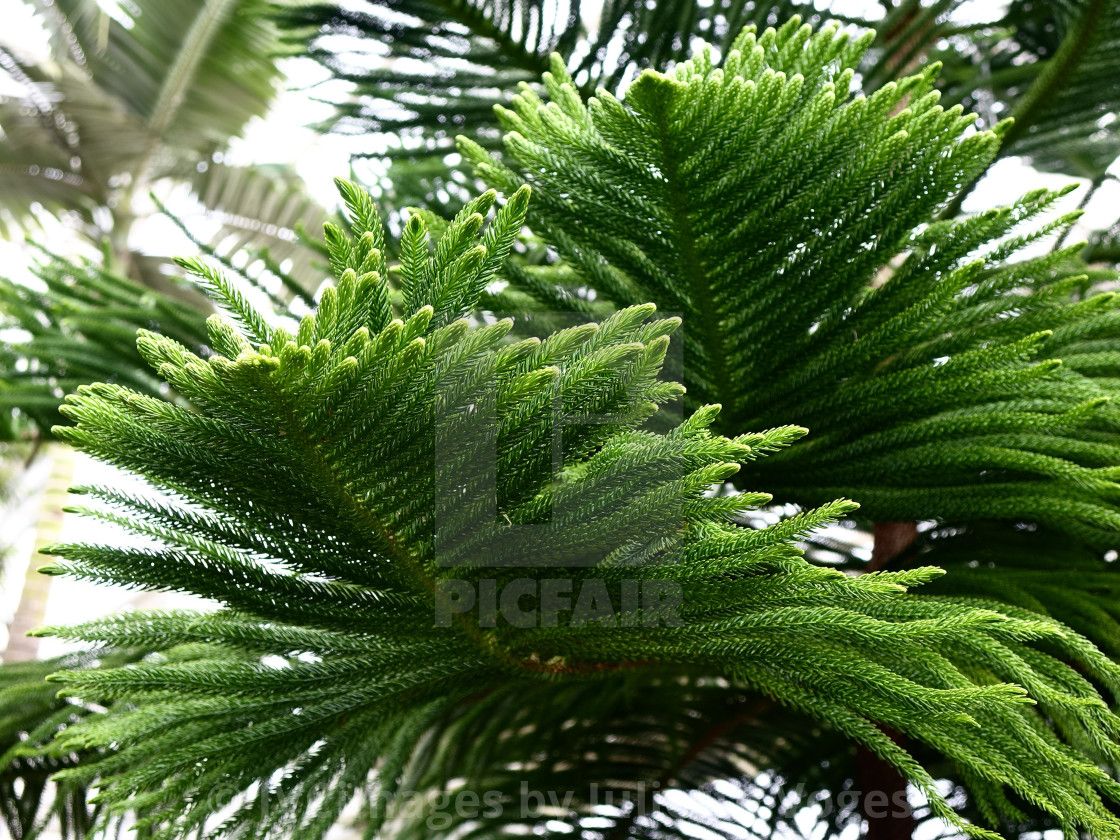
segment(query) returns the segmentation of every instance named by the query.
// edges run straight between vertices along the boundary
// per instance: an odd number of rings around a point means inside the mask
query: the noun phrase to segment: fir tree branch
[[[721,402],[725,432],[769,426],[792,416],[814,431],[807,442],[759,465],[753,474],[785,501],[816,505],[839,495],[858,498],[873,521],[983,517],[1045,521],[1104,547],[1120,524],[1107,467],[1120,449],[1096,459],[1083,448],[1091,424],[1108,433],[1096,443],[1116,448],[1119,416],[1106,406],[1109,381],[1102,368],[1059,371],[1062,339],[1047,342],[1050,323],[1101,323],[1088,311],[1116,305],[1105,295],[1074,303],[1066,295],[1083,282],[1074,248],[1018,262],[1015,252],[1073,222],[1072,214],[1020,237],[1013,231],[1057,202],[1059,193],[1032,192],[1016,204],[965,221],[929,223],[936,211],[996,156],[997,133],[963,134],[972,119],[956,108],[942,111],[932,87],[935,67],[864,98],[849,98],[848,84],[866,46],[831,28],[814,33],[792,22],[780,30],[745,34],[718,69],[704,51],[669,74],[644,73],[620,100],[602,91],[585,105],[559,61],[545,79],[547,102],[526,89],[502,115],[507,155],[499,160],[465,138],[460,146],[485,181],[507,189],[525,179],[537,188],[533,228],[560,253],[551,294],[541,290],[542,270],[531,285],[510,274],[520,291],[545,302],[587,286],[616,306],[650,299],[686,318],[681,342],[689,404]],[[1019,424],[1009,400],[1055,408],[1062,399],[1080,420],[1069,426],[1035,416],[1030,433],[1005,435],[995,429]]]

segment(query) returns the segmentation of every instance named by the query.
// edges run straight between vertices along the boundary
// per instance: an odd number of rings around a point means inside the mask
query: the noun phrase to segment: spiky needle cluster
[[[1051,209],[1061,193],[1035,191],[1013,205],[959,220],[933,221],[948,201],[988,166],[1006,126],[968,134],[974,116],[939,106],[934,65],[863,97],[853,87],[854,72],[870,42],[831,25],[815,33],[795,19],[778,29],[744,31],[718,65],[706,49],[668,74],[646,70],[621,98],[601,90],[585,104],[559,58],[545,77],[547,102],[525,85],[509,110],[499,107],[507,156],[498,160],[465,137],[459,143],[483,179],[501,190],[530,182],[536,193],[530,223],[562,259],[557,264],[509,269],[514,292],[502,304],[601,312],[647,300],[683,317],[684,379],[693,406],[716,401],[725,407],[717,428],[730,434],[790,421],[813,430],[810,439],[760,463],[754,475],[780,499],[810,505],[847,495],[875,520],[1031,519],[1077,535],[1099,546],[1111,546],[1119,521],[1120,411],[1108,403],[1119,369],[1107,342],[1115,339],[1120,318],[1113,295],[1079,296],[1087,277],[1074,258],[1080,244],[1025,260],[1023,248],[1070,223],[1070,214],[1020,234],[1018,227]]]
[[[147,494],[91,487],[82,513],[115,523],[135,535],[132,545],[61,544],[52,572],[135,587],[188,592],[221,602],[216,613],[131,613],[46,632],[88,642],[167,651],[132,667],[61,672],[65,690],[86,699],[126,701],[133,710],[93,718],[64,731],[62,748],[108,751],[61,776],[98,785],[108,814],[131,810],[153,837],[180,837],[214,818],[213,789],[237,791],[241,804],[210,829],[211,835],[321,837],[357,791],[376,791],[370,833],[390,815],[403,769],[428,733],[489,697],[526,697],[541,682],[651,687],[681,678],[720,677],[828,723],[906,771],[945,819],[961,822],[939,795],[932,777],[879,728],[886,726],[945,753],[974,783],[994,814],[1015,794],[1050,811],[1067,825],[1111,833],[1117,824],[1103,800],[1119,798],[1120,789],[1094,762],[1120,759],[1120,725],[1093,684],[1120,692],[1120,669],[1079,636],[1038,615],[904,593],[941,573],[928,569],[851,577],[806,563],[791,540],[854,506],[841,500],[760,531],[736,527],[729,515],[768,501],[767,494],[712,495],[708,488],[804,433],[796,426],[727,438],[710,433],[718,409],[703,406],[666,434],[643,430],[642,422],[683,389],[657,378],[676,319],[657,319],[648,304],[539,339],[513,340],[510,320],[491,323],[467,318],[522,228],[530,192],[520,188],[485,226],[497,195],[490,191],[469,204],[433,242],[419,215],[403,229],[399,265],[387,265],[383,228],[365,192],[341,182],[353,235],[328,224],[326,239],[336,280],[294,334],[270,323],[207,263],[186,261],[233,317],[208,320],[212,356],[203,359],[168,337],[141,332],[138,346],[150,365],[191,404],[184,408],[115,384],[89,385],[67,400],[63,439],[146,480]],[[449,584],[540,587],[557,578],[599,591],[622,611],[579,621],[570,609],[528,626],[513,616],[456,612],[447,623],[437,619]],[[625,603],[626,587],[678,587],[680,613]]]

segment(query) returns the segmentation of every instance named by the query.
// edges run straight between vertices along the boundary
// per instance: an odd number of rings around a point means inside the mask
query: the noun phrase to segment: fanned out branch
[[[739,31],[750,23],[764,27],[798,16],[817,26],[830,19],[875,34],[875,43],[859,61],[860,85],[869,94],[925,63],[945,62],[946,70],[935,82],[948,102],[978,113],[985,128],[1011,115],[1016,121],[997,155],[1021,155],[1041,169],[1098,180],[1120,153],[1120,78],[1113,59],[1120,44],[1120,8],[1107,0],[1075,0],[1047,3],[1017,0],[980,21],[987,9],[955,0],[902,0],[853,16],[850,5],[821,0],[779,0],[775,2],[608,2],[600,13],[579,4],[368,1],[361,4],[317,3],[281,12],[280,20],[296,43],[310,43],[310,54],[341,79],[357,84],[354,96],[339,103],[343,116],[331,129],[409,137],[392,155],[406,158],[390,171],[388,191],[405,196],[400,204],[432,202],[457,187],[452,169],[440,161],[457,131],[490,148],[499,136],[489,107],[503,103],[516,83],[536,85],[551,52],[559,52],[583,97],[602,87],[615,94],[645,68],[663,68],[686,58],[698,38],[725,54]]]
[[[224,606],[213,614],[131,613],[45,633],[121,646],[194,650],[195,660],[157,659],[124,669],[61,671],[55,678],[74,696],[135,706],[66,728],[61,749],[115,748],[112,754],[60,774],[62,781],[97,785],[108,815],[134,809],[152,838],[171,838],[195,829],[217,835],[320,837],[373,774],[375,794],[389,807],[401,789],[401,775],[436,724],[499,692],[526,700],[567,686],[624,684],[639,692],[695,675],[750,689],[828,724],[908,773],[942,819],[962,823],[937,792],[932,776],[878,728],[888,726],[947,755],[997,813],[1016,794],[1050,812],[1065,827],[1112,835],[1119,823],[1104,801],[1120,799],[1120,788],[1097,765],[1120,759],[1120,724],[1090,682],[1120,693],[1120,669],[1085,640],[1047,618],[904,594],[940,573],[930,569],[852,577],[806,564],[790,540],[853,508],[834,501],[783,526],[751,531],[734,526],[729,516],[768,499],[766,494],[713,495],[705,491],[756,458],[788,444],[804,431],[791,426],[729,439],[709,433],[718,409],[704,406],[666,435],[641,430],[642,421],[681,390],[657,377],[676,319],[653,319],[653,306],[623,308],[602,323],[577,326],[540,340],[509,340],[510,321],[480,324],[465,320],[522,226],[529,190],[519,189],[484,228],[493,192],[471,202],[434,242],[418,216],[405,225],[399,266],[386,266],[381,225],[366,194],[344,183],[353,236],[327,224],[326,239],[336,280],[294,336],[262,319],[213,269],[194,265],[243,330],[215,315],[207,323],[214,356],[204,360],[169,338],[142,331],[138,347],[164,380],[193,403],[190,411],[112,383],[81,388],[63,411],[77,423],[57,433],[96,457],[143,476],[151,488],[141,496],[93,487],[81,512],[121,526],[138,538],[127,545],[57,545],[52,572],[147,589],[184,591],[216,599]],[[521,600],[492,614],[453,609],[458,595],[490,586],[540,597],[539,620],[525,622]],[[545,590],[556,580],[593,599],[549,612]],[[216,787],[243,797],[222,825],[211,825]],[[487,739],[459,743],[483,752],[455,765],[487,767]],[[401,302],[393,307],[386,278],[398,273]],[[676,611],[662,596],[680,593]]]
[[[637,0],[608,0],[604,3],[464,0],[368,0],[360,3],[314,2],[278,8],[276,18],[295,51],[317,60],[337,79],[354,85],[354,93],[330,98],[339,113],[319,129],[379,138],[358,156],[388,156],[392,165],[380,185],[380,202],[390,214],[418,206],[452,215],[478,190],[453,163],[454,137],[462,132],[489,149],[500,144],[500,132],[492,106],[507,102],[520,84],[536,85],[554,53],[560,53],[585,94],[601,86],[613,91],[643,70],[685,59],[696,36],[726,45],[743,26],[815,11],[808,0],[784,0],[774,3],[641,2]]]
[[[1116,475],[1120,414],[1107,403],[1116,359],[1104,351],[1087,360],[1077,344],[1111,336],[1117,316],[1111,294],[1072,302],[1071,294],[1086,284],[1071,249],[1024,261],[1020,249],[1070,221],[1071,216],[1019,236],[1016,228],[1047,210],[1059,194],[1035,191],[1014,205],[961,221],[929,222],[937,210],[989,163],[998,143],[998,132],[965,133],[973,120],[956,107],[943,111],[932,88],[935,67],[866,96],[853,96],[849,86],[869,39],[854,40],[831,25],[815,33],[795,19],[778,30],[744,31],[718,68],[706,50],[668,75],[646,70],[620,100],[602,90],[585,105],[560,61],[545,78],[548,104],[526,87],[502,116],[507,157],[502,163],[464,137],[460,144],[484,180],[501,189],[526,179],[537,192],[531,226],[561,256],[560,266],[508,273],[512,284],[547,308],[586,309],[589,289],[616,307],[647,300],[683,317],[684,377],[693,405],[718,401],[726,407],[719,428],[731,432],[792,421],[812,429],[809,441],[761,462],[755,474],[779,499],[815,505],[840,495],[857,499],[871,518],[887,520],[998,518],[1039,520],[1101,544],[1113,538],[1120,524]]]

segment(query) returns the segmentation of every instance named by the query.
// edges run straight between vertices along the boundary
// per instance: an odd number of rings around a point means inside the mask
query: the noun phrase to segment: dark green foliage
[[[817,27],[829,19],[876,35],[873,47],[865,52],[858,67],[863,90],[870,93],[925,64],[944,62],[946,70],[935,82],[947,101],[980,115],[981,125],[989,128],[1010,115],[1016,121],[997,155],[1022,155],[1039,168],[1099,181],[1120,152],[1120,77],[1113,58],[1120,43],[1120,6],[1108,0],[1014,0],[1005,8],[952,0],[886,2],[851,17],[851,7],[824,0],[779,0],[775,2],[610,2],[599,16],[579,4],[432,2],[366,0],[362,5],[319,3],[280,12],[281,24],[295,30],[292,40],[310,39],[310,54],[340,78],[357,83],[358,98],[339,103],[344,117],[332,129],[405,136],[397,155],[409,162],[395,165],[386,189],[420,203],[435,202],[442,193],[460,194],[443,157],[457,131],[491,149],[498,137],[490,106],[507,103],[517,83],[536,86],[553,52],[560,53],[581,95],[589,98],[599,86],[616,94],[645,68],[660,69],[687,58],[699,37],[723,54],[745,25],[775,26],[797,15]],[[415,59],[376,65],[384,69],[370,70],[372,55]],[[428,189],[415,190],[414,169],[427,172]]]
[[[787,18],[800,11],[812,11],[810,4],[791,0],[770,4],[718,2],[704,5],[694,2],[654,3],[618,0],[590,4],[569,0],[558,3],[461,0],[394,0],[351,4],[316,2],[276,8],[275,16],[296,51],[310,55],[341,80],[357,84],[357,96],[335,99],[339,115],[319,128],[336,132],[381,136],[394,163],[381,188],[381,203],[391,212],[415,206],[456,212],[475,191],[448,163],[455,136],[464,132],[489,149],[498,145],[501,137],[492,106],[507,101],[520,84],[536,85],[554,53],[561,54],[584,94],[601,87],[615,91],[645,68],[663,66],[686,57],[696,36],[725,47],[745,25]]]
[[[492,113],[493,104],[521,83],[535,83],[547,69],[552,52],[571,57],[567,65],[584,90],[613,89],[638,70],[665,65],[687,54],[690,34],[728,40],[750,21],[765,20],[770,9],[753,9],[751,4],[737,4],[729,12],[725,4],[678,3],[667,6],[629,0],[610,0],[600,6],[572,0],[559,3],[457,0],[398,0],[357,4],[313,3],[277,10],[278,20],[296,33],[291,37],[297,44],[311,38],[310,55],[332,70],[337,78],[359,83],[362,96],[356,102],[340,104],[341,120],[333,125],[334,130],[360,132],[372,130],[396,135],[402,140],[401,154],[452,151],[454,135],[467,129],[482,142],[495,143],[499,137]],[[777,5],[787,18],[804,5],[794,2]],[[370,69],[370,56],[388,57],[380,69]]]
[[[1003,114],[1015,119],[1002,154],[1025,156],[1036,168],[1094,179],[1101,178],[1120,153],[1120,74],[1116,73],[1115,57],[1120,47],[1120,7],[1109,0],[1067,0],[1045,3],[1034,0],[1013,0],[1003,20],[971,44],[966,56],[972,64],[971,75],[965,67],[955,68],[952,80],[961,93],[983,110],[985,101],[1009,103]]]
[[[389,238],[364,190],[340,183],[350,220],[327,228],[323,254],[336,281],[293,335],[276,326],[209,262],[185,260],[234,319],[166,338],[160,297],[123,309],[127,329],[156,309],[139,348],[159,376],[139,372],[124,344],[110,346],[128,379],[84,388],[69,401],[62,437],[149,480],[151,494],[88,487],[86,514],[125,527],[140,543],[56,546],[55,573],[218,599],[217,613],[136,613],[49,631],[82,642],[163,651],[135,667],[61,672],[66,695],[119,704],[43,749],[84,754],[59,780],[75,793],[96,785],[105,821],[133,812],[151,836],[322,836],[357,795],[367,837],[500,836],[559,833],[555,820],[603,838],[754,834],[793,830],[799,810],[858,785],[857,743],[904,771],[932,803],[918,817],[996,827],[1010,836],[1045,828],[1116,837],[1119,669],[1115,571],[1100,550],[1114,545],[1117,526],[1117,308],[1070,249],[1024,258],[1074,217],[1040,224],[1058,197],[1048,192],[964,221],[939,221],[999,154],[1025,153],[1043,167],[1100,177],[1113,149],[1112,3],[1013,4],[999,25],[960,30],[950,2],[892,4],[874,42],[825,27],[738,34],[743,23],[787,20],[795,4],[607,4],[599,29],[581,30],[578,6],[404,3],[286,10],[289,23],[367,38],[394,59],[370,77],[324,37],[315,54],[342,75],[368,84],[340,125],[402,133],[402,165],[387,196],[390,209],[427,196],[456,221],[417,211]],[[632,578],[680,584],[684,625],[583,626],[565,612],[555,626],[488,625],[469,613],[440,626],[448,582],[559,578],[579,588],[600,581],[617,604]],[[850,509],[853,496],[871,519],[947,518],[875,575],[851,547],[810,530]],[[449,137],[462,130],[478,173],[512,198],[487,226],[497,195],[472,196],[469,175],[447,176]],[[445,812],[440,794],[498,792],[499,814]],[[593,807],[588,785],[629,790],[652,815]],[[521,786],[571,799],[560,812],[522,814]],[[774,491],[808,509],[776,524],[767,493],[732,492],[726,483]],[[524,81],[512,111],[502,111],[504,160],[488,106]],[[717,45],[720,68],[705,53],[665,74],[653,72],[690,55],[697,34]],[[46,338],[62,316],[37,338],[41,373],[67,359]],[[826,832],[851,831],[861,816],[852,807],[825,816]],[[688,792],[698,804],[649,794],[652,785]],[[935,779],[953,783],[953,809],[934,791]],[[981,110],[983,132],[948,99]],[[941,52],[947,64],[907,75]],[[1013,107],[1018,123],[995,125]]]
[[[932,86],[936,67],[884,87],[869,97],[852,97],[849,84],[867,43],[827,27],[816,34],[796,21],[758,36],[746,31],[720,68],[704,52],[667,75],[646,71],[619,100],[602,90],[585,105],[558,61],[546,79],[548,105],[526,88],[503,117],[508,167],[465,138],[460,143],[483,179],[502,189],[526,179],[537,190],[532,226],[562,257],[559,266],[511,274],[514,285],[545,308],[581,311],[648,300],[684,318],[685,381],[693,404],[722,402],[721,429],[728,432],[791,420],[812,430],[811,439],[758,465],[757,478],[780,499],[815,505],[841,494],[859,500],[867,516],[886,520],[985,517],[1040,520],[1100,544],[1110,541],[1120,522],[1115,475],[1120,414],[1107,403],[1118,357],[1105,348],[1118,320],[1111,295],[1070,300],[1088,282],[1068,250],[1024,261],[1017,253],[1070,216],[1015,238],[1018,226],[1048,210],[1057,194],[1034,192],[1016,204],[960,221],[928,222],[938,209],[988,165],[998,144],[998,132],[963,133],[973,118],[941,108]]]
[[[855,748],[843,735],[754,693],[736,690],[711,679],[649,681],[640,689],[630,681],[616,677],[596,683],[492,693],[451,711],[418,747],[401,782],[402,789],[423,792],[390,808],[384,837],[425,839],[454,824],[460,831],[470,823],[470,836],[562,835],[557,820],[586,836],[647,839],[698,836],[770,838],[836,836],[861,830],[861,786]],[[1025,813],[1016,821],[999,823],[1006,836],[1058,827],[1052,817],[1018,800]],[[940,777],[955,772],[937,753],[913,744],[922,763]],[[927,806],[917,805],[913,813],[922,833],[948,831]],[[985,818],[957,787],[949,797],[958,811],[977,821]]]
[[[9,417],[18,410],[18,421],[9,428],[12,436],[22,435],[28,422],[43,434],[65,419],[57,411],[63,397],[81,385],[106,378],[152,395],[167,395],[167,389],[145,367],[135,348],[136,329],[156,328],[201,353],[206,344],[205,317],[199,310],[199,297],[194,290],[180,284],[177,296],[150,289],[86,262],[71,262],[48,256],[34,271],[44,288],[36,289],[7,280],[0,281],[0,326],[12,330],[11,337],[0,349],[0,409]]]
[[[140,659],[138,654],[124,651],[109,652],[94,650],[48,660],[5,665],[0,670],[0,781],[0,816],[10,837],[17,840],[34,837],[45,828],[58,833],[64,840],[86,837],[102,809],[88,801],[88,789],[80,785],[58,784],[51,778],[59,771],[75,765],[84,756],[60,747],[54,740],[57,734],[90,714],[90,707],[58,696],[58,690],[44,679],[60,669],[92,669],[121,666]]]
[[[245,797],[214,835],[320,837],[374,772],[369,833],[390,817],[402,784],[438,791],[451,766],[470,783],[507,789],[525,756],[527,733],[477,738],[473,726],[503,726],[496,709],[514,702],[539,724],[533,742],[554,737],[592,686],[618,699],[613,713],[587,719],[587,738],[600,739],[625,721],[631,695],[666,704],[665,685],[692,686],[717,707],[746,689],[846,735],[907,772],[941,818],[959,824],[928,772],[876,726],[887,726],[949,757],[990,820],[1016,813],[1009,794],[1035,803],[1065,826],[1107,834],[1118,827],[1106,804],[1120,789],[1095,763],[1120,759],[1119,724],[1093,685],[1120,693],[1120,669],[1084,640],[1050,619],[1021,610],[909,595],[904,590],[940,576],[937,569],[852,576],[806,563],[790,540],[853,507],[839,501],[760,530],[738,528],[728,516],[769,500],[767,494],[705,495],[749,461],[751,473],[804,431],[791,426],[729,439],[708,432],[718,410],[702,407],[666,435],[641,430],[640,423],[681,389],[656,378],[676,319],[654,320],[652,306],[633,307],[540,340],[509,340],[510,323],[465,320],[522,226],[529,191],[520,189],[484,228],[495,193],[476,198],[434,240],[418,216],[405,225],[399,266],[385,264],[383,231],[366,193],[342,183],[353,235],[327,224],[326,239],[336,281],[294,335],[266,322],[213,267],[187,261],[241,326],[215,316],[207,323],[214,356],[203,360],[172,339],[142,331],[140,352],[194,408],[190,411],[112,383],[83,387],[63,409],[76,424],[57,433],[89,453],[146,477],[150,494],[86,487],[86,514],[120,525],[144,541],[134,546],[57,545],[52,572],[149,589],[191,592],[222,602],[216,613],[131,613],[47,632],[78,640],[135,648],[193,651],[117,670],[63,670],[55,678],[77,697],[136,705],[65,730],[62,749],[114,748],[114,753],[59,774],[66,783],[97,785],[108,815],[134,809],[154,837],[178,837],[214,818],[213,789]],[[524,627],[506,612],[492,624],[469,612],[437,620],[448,581],[545,581],[561,577],[572,587],[601,586],[622,613],[584,624],[571,613]],[[625,605],[627,580],[681,587],[680,622],[657,620],[650,603]],[[649,764],[664,776],[698,748],[684,733]],[[727,767],[708,753],[693,779]],[[396,274],[400,296],[394,305],[386,278]]]
[[[1120,221],[1108,230],[1096,232],[1091,239],[1089,244],[1083,256],[1087,261],[1109,263],[1120,263]]]

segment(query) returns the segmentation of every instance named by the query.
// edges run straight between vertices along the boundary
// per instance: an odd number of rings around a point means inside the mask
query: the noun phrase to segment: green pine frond
[[[457,131],[492,150],[500,137],[489,106],[506,105],[515,85],[528,84],[540,93],[539,78],[548,68],[548,52],[559,53],[580,94],[587,99],[600,87],[615,94],[645,69],[660,69],[686,59],[699,38],[725,56],[742,27],[775,25],[797,15],[817,28],[829,20],[862,32],[875,32],[875,41],[859,61],[859,86],[869,95],[924,65],[945,64],[935,83],[947,106],[959,104],[978,115],[980,128],[993,128],[1010,116],[1014,120],[995,156],[1019,155],[1036,168],[1100,182],[1120,152],[1120,87],[1114,59],[1120,35],[1120,8],[1108,0],[1017,1],[991,8],[957,0],[903,0],[865,5],[816,0],[698,4],[689,0],[656,3],[610,2],[601,8],[574,3],[488,4],[368,0],[360,4],[317,3],[281,14],[281,25],[337,78],[356,85],[353,94],[338,103],[342,117],[330,125],[331,130],[381,135],[393,164],[380,187],[389,206],[438,205],[452,213],[472,190],[446,153]],[[951,203],[947,215],[957,215],[964,194]],[[382,155],[382,143],[373,143],[367,155]]]
[[[266,12],[273,6],[263,0],[187,0],[183,2],[130,4],[114,17],[83,2],[42,4],[41,15],[55,41],[68,47],[40,66],[20,56],[17,44],[0,46],[0,71],[20,93],[3,97],[0,112],[4,141],[0,146],[4,185],[0,206],[11,221],[27,224],[35,201],[56,212],[78,209],[92,228],[101,224],[90,211],[161,177],[194,175],[196,164],[240,133],[250,118],[264,113],[281,77],[276,63],[277,33]],[[130,212],[126,206],[114,209],[118,214]]]
[[[630,0],[612,0],[597,6],[570,0],[561,3],[460,0],[412,0],[390,3],[377,1],[354,4],[308,3],[278,9],[277,18],[293,43],[332,71],[336,78],[358,84],[358,96],[339,103],[341,119],[331,124],[332,131],[395,134],[400,142],[399,155],[420,157],[452,150],[454,135],[465,130],[481,142],[494,145],[499,139],[491,107],[521,83],[534,84],[549,67],[550,54],[560,53],[584,90],[615,89],[634,73],[681,59],[687,54],[693,36],[731,39],[745,24],[764,21],[776,13],[782,20],[802,11],[812,14],[812,3],[795,1],[766,4],[739,4],[733,8],[692,3],[649,4]]]
[[[1020,251],[1072,216],[1022,235],[1020,228],[1050,210],[1059,193],[1033,192],[1015,204],[959,221],[930,222],[940,208],[989,164],[999,144],[999,131],[967,132],[974,117],[938,105],[934,67],[860,97],[850,87],[868,42],[831,26],[815,32],[795,21],[760,34],[746,29],[718,68],[706,49],[668,74],[647,71],[619,98],[601,90],[586,105],[559,59],[545,78],[547,102],[525,87],[510,110],[498,109],[507,134],[501,162],[464,137],[460,144],[482,178],[501,190],[527,180],[537,192],[530,223],[562,259],[541,302],[578,310],[589,290],[617,307],[648,300],[683,318],[684,377],[691,406],[719,401],[725,408],[718,428],[728,433],[792,421],[813,431],[808,441],[761,462],[752,476],[781,500],[817,505],[839,495],[857,499],[871,518],[889,520],[996,518],[1037,520],[1104,544],[1120,526],[1116,477],[1118,414],[1108,403],[1108,372],[1090,369],[1111,357],[1086,358],[1074,342],[1108,335],[1092,329],[1115,318],[1115,300],[1110,294],[1069,301],[1087,282],[1070,249],[1027,260]],[[538,267],[534,284],[515,271],[508,277],[524,294],[537,295],[549,270]]]
[[[1054,531],[1034,525],[982,522],[936,527],[924,532],[911,549],[905,562],[936,565],[949,573],[930,584],[926,591],[958,597],[996,601],[1038,614],[1053,616],[1087,638],[1113,658],[1120,658],[1120,579],[1114,562],[1103,553],[1093,550]]]
[[[84,513],[132,533],[126,544],[60,544],[48,572],[137,588],[187,592],[219,601],[217,613],[133,613],[45,632],[76,640],[167,651],[128,668],[59,671],[65,694],[132,707],[66,728],[59,749],[113,751],[58,774],[62,782],[95,785],[107,815],[133,811],[148,836],[321,837],[353,796],[371,790],[370,833],[394,815],[410,773],[441,727],[502,695],[525,703],[589,686],[652,693],[668,683],[698,679],[751,692],[829,726],[902,770],[930,799],[933,812],[978,838],[993,835],[953,813],[929,772],[879,727],[887,727],[946,756],[997,815],[1012,795],[1032,802],[1069,828],[1110,835],[1120,827],[1106,802],[1120,801],[1120,787],[1098,766],[1120,759],[1120,724],[1094,686],[1120,695],[1120,669],[1088,642],[1045,616],[905,594],[941,574],[930,568],[855,576],[807,564],[791,541],[854,508],[836,501],[778,527],[744,530],[731,519],[769,495],[708,493],[745,465],[751,478],[805,431],[787,425],[729,439],[711,433],[719,409],[704,406],[664,435],[642,426],[659,405],[682,393],[658,377],[677,319],[656,317],[653,305],[621,308],[607,319],[536,339],[512,339],[512,322],[465,318],[498,269],[527,212],[528,190],[519,190],[492,216],[496,194],[478,196],[434,238],[419,216],[406,223],[399,264],[387,265],[382,227],[367,197],[346,183],[350,233],[328,223],[325,236],[335,281],[293,335],[251,308],[214,269],[192,263],[240,325],[210,317],[206,359],[169,337],[141,331],[137,346],[161,377],[192,404],[189,410],[117,384],[89,385],[68,398],[60,438],[147,481],[144,493],[87,487]],[[454,742],[472,753],[460,766],[506,772],[489,739]],[[215,825],[215,790],[237,798]],[[537,614],[506,598],[507,588],[538,603]],[[485,606],[490,586],[502,594],[502,610]],[[459,608],[473,591],[478,610]]]

